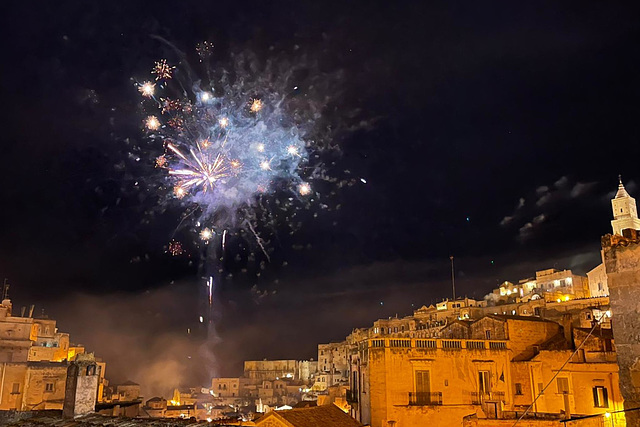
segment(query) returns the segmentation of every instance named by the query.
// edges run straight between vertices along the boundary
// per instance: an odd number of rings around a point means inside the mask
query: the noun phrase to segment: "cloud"
[[[500,226],[506,226],[510,224],[517,216],[519,211],[525,206],[525,202],[526,202],[525,198],[520,198],[515,209],[513,214],[505,216],[500,222]]]
[[[513,216],[506,216],[500,221],[500,225],[503,226],[505,226],[512,222],[514,218]]]
[[[525,239],[531,236],[532,230],[534,226],[531,222],[526,222],[519,230],[519,238],[521,239]]]
[[[538,186],[540,187],[536,188],[536,193],[540,195],[544,195],[544,194],[548,193],[549,189],[550,188],[544,185],[542,186]]]
[[[536,224],[541,224],[546,218],[545,214],[541,214],[533,218],[533,223]]]
[[[566,187],[569,182],[569,180],[566,176],[562,176],[561,178],[557,180],[554,184],[554,187],[558,188],[562,188]]]
[[[595,185],[596,184],[592,182],[590,183],[583,183],[577,182],[573,187],[571,190],[570,195],[572,198],[576,198],[584,195],[588,193]]]
[[[537,186],[527,195],[518,199],[517,207],[511,214],[505,215],[499,223],[502,228],[517,230],[516,238],[521,241],[532,238],[540,230],[552,227],[556,219],[566,213],[571,205],[586,203],[587,199],[597,192],[599,187],[597,182],[583,182],[575,180],[567,176],[561,176],[550,185],[542,184]]]

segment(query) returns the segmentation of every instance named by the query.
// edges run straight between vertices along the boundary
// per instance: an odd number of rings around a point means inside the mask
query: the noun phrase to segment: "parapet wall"
[[[612,324],[620,373],[620,388],[625,401],[624,406],[626,410],[640,407],[640,230],[625,229],[622,235],[605,235],[602,239],[602,245],[610,295],[610,302],[613,319]],[[640,413],[633,411],[627,413],[627,419],[628,425],[640,426]]]

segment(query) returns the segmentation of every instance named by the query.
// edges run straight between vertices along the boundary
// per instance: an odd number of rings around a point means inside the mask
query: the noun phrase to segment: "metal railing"
[[[391,348],[400,349],[417,349],[430,351],[439,350],[458,351],[464,349],[483,351],[502,351],[507,350],[507,341],[497,340],[481,340],[451,339],[439,339],[401,338],[376,338],[368,340],[368,349],[375,349]]]
[[[490,392],[471,392],[471,400],[472,404],[481,404],[484,402],[489,402],[504,401],[505,393],[503,392],[494,391]]]
[[[442,392],[409,392],[409,406],[427,406],[442,405]]]

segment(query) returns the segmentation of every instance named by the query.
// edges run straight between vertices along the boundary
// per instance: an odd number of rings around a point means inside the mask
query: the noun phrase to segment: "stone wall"
[[[628,229],[623,231],[623,236],[615,235],[607,235],[602,238],[602,245],[610,295],[610,302],[613,318],[612,324],[620,373],[620,387],[625,400],[624,405],[625,409],[640,407],[640,231]],[[627,414],[628,425],[640,426],[640,411],[634,411]]]

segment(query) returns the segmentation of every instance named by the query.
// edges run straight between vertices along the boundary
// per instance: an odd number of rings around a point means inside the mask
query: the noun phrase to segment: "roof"
[[[130,380],[127,381],[121,384],[117,384],[120,386],[130,386],[132,385],[139,386],[139,384],[134,382]]]
[[[336,406],[332,404],[328,405],[305,408],[293,409],[285,411],[273,411],[256,421],[256,425],[259,426],[268,419],[274,417],[294,427],[359,427],[363,426],[359,422],[348,415]]]
[[[169,427],[178,427],[183,426],[187,427],[206,426],[222,426],[239,425],[231,419],[223,420],[216,420],[212,422],[202,421],[197,421],[194,419],[162,418],[136,418],[116,417],[106,416],[98,414],[91,414],[72,419],[67,419],[63,421],[59,411],[51,411],[51,414],[45,414],[26,419],[16,420],[13,424],[9,422],[8,426],[17,427],[39,427],[46,426],[57,427],[61,426],[68,427],[95,427],[99,426],[120,427],[141,427],[146,426]]]
[[[615,197],[616,199],[619,198],[630,197],[630,196],[627,192],[622,182],[621,177],[619,177],[619,184],[617,192]]]
[[[613,339],[614,337],[612,328],[602,328],[601,326],[597,326],[590,335],[594,338]],[[585,334],[589,334],[591,332],[591,328],[574,328],[574,330],[582,332]]]
[[[315,407],[317,406],[317,402],[315,401],[308,401],[302,400],[295,404],[294,407],[298,409],[301,408]]]
[[[489,317],[498,320],[504,320],[531,321],[535,322],[554,323],[558,323],[551,320],[546,319],[535,316],[525,316],[511,315],[493,314],[489,314],[484,317]],[[481,320],[483,319],[478,319]]]

